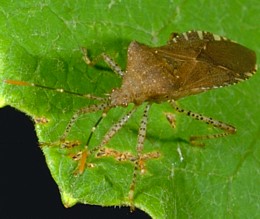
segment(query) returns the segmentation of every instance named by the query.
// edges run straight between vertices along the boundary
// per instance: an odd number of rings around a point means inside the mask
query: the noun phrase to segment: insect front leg
[[[104,53],[103,53],[98,56],[93,60],[90,60],[89,56],[88,58],[87,49],[85,48],[81,48],[82,50],[83,55],[83,59],[87,65],[94,66],[95,66],[97,62],[101,59],[103,59],[106,63],[112,70],[114,72],[119,76],[123,78],[124,72],[116,62],[110,57]]]
[[[85,146],[83,150],[75,154],[71,154],[70,157],[71,157],[75,160],[78,161],[78,166],[74,173],[75,173],[75,175],[81,174],[84,172],[88,155],[92,153],[94,151],[89,151],[88,148],[91,139],[95,130],[102,120],[106,115],[107,111],[111,108],[110,104],[107,102],[103,102],[105,103],[95,104],[88,107],[82,108],[75,113],[66,127],[65,131],[60,139],[60,141],[63,147],[70,147],[73,142],[71,144],[71,141],[67,141],[66,139],[72,127],[77,120],[80,116],[87,113],[99,111],[103,111],[102,115],[101,116],[96,123],[92,128],[88,138]],[[93,167],[92,164],[88,164],[87,163],[88,167]]]
[[[71,144],[70,141],[68,141],[66,140],[71,130],[71,129],[80,116],[84,114],[99,111],[103,111],[110,108],[110,106],[106,99],[104,97],[104,101],[102,103],[96,104],[86,107],[80,109],[73,115],[71,119],[67,125],[63,134],[60,138],[60,141],[62,145],[62,147],[70,147]]]
[[[95,130],[98,125],[101,121],[106,115],[106,111],[110,109],[110,107],[109,103],[105,101],[107,99],[104,99],[104,102],[99,104],[95,104],[90,106],[79,109],[72,117],[68,124],[67,125],[63,134],[60,138],[59,142],[51,143],[43,143],[39,144],[42,146],[46,146],[57,145],[57,144],[64,148],[69,148],[74,147],[80,145],[80,141],[75,141],[67,140],[67,138],[71,130],[71,129],[79,117],[84,114],[103,110],[102,116],[100,118],[92,129],[84,149],[81,151],[75,154],[70,154],[69,156],[75,160],[78,161],[78,166],[74,173],[75,173],[75,175],[81,174],[84,172],[87,158],[90,153],[88,150],[88,145]],[[88,166],[92,167],[92,164],[88,164]]]
[[[203,145],[202,143],[198,143],[198,140],[210,139],[215,138],[224,137],[228,135],[233,134],[236,132],[236,128],[231,125],[225,123],[217,120],[215,120],[209,117],[204,116],[200,114],[196,113],[186,110],[182,109],[176,105],[177,104],[173,101],[170,101],[171,104],[173,108],[177,111],[193,118],[194,119],[198,120],[211,125],[215,127],[224,131],[225,132],[220,133],[207,135],[197,136],[191,136],[190,139],[191,144],[200,146],[204,146]]]

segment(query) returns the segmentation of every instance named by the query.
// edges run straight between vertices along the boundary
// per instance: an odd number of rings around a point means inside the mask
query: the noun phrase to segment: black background
[[[85,205],[77,205],[71,208],[66,209],[62,204],[57,186],[51,176],[47,167],[43,154],[38,146],[37,139],[34,129],[33,122],[24,114],[10,107],[5,107],[0,110],[0,149],[1,147],[0,162],[1,173],[0,180],[0,219],[25,218],[113,218],[151,218],[139,209],[131,213],[128,207],[104,207]]]

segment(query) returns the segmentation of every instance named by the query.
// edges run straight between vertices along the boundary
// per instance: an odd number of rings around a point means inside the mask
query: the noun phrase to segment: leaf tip
[[[65,192],[61,192],[62,201],[63,205],[67,208],[74,206],[77,202],[77,200],[71,196],[71,194]]]

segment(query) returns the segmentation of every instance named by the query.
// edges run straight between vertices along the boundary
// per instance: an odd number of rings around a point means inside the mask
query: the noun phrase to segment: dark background
[[[104,207],[85,205],[78,205],[67,209],[62,205],[57,185],[52,178],[47,167],[43,154],[38,146],[37,139],[34,129],[33,122],[24,114],[10,107],[5,107],[0,110],[0,146],[1,150],[0,159],[0,219],[25,218],[78,218],[151,218],[143,212],[137,209],[135,212],[131,213],[129,207]]]

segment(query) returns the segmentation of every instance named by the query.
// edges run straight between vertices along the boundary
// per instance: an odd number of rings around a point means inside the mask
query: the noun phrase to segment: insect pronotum
[[[175,101],[186,96],[197,94],[208,90],[238,83],[247,79],[253,75],[256,71],[256,57],[255,52],[243,46],[223,37],[208,32],[200,31],[191,31],[180,34],[173,33],[168,43],[164,46],[152,48],[135,41],[131,42],[128,48],[126,71],[124,71],[106,54],[99,55],[116,74],[122,78],[122,83],[120,88],[116,88],[105,98],[98,97],[91,94],[81,94],[41,85],[22,81],[10,80],[4,80],[8,84],[37,87],[52,90],[58,92],[64,92],[94,100],[98,103],[79,109],[72,117],[60,139],[61,145],[70,145],[66,140],[68,135],[76,120],[83,114],[99,111],[103,111],[101,118],[98,120],[92,129],[84,149],[77,158],[79,162],[77,173],[82,173],[86,166],[88,154],[95,153],[97,157],[108,156],[112,156],[121,161],[128,160],[134,163],[133,177],[131,182],[128,196],[131,209],[134,210],[134,194],[138,169],[141,173],[145,173],[145,160],[152,158],[156,158],[161,155],[157,152],[143,154],[143,149],[146,133],[149,111],[152,103],[159,103],[167,101],[175,110],[179,112],[223,130],[223,132],[218,134],[199,136],[191,136],[190,140],[194,145],[199,140],[227,136],[236,132],[235,127],[208,117],[182,109],[176,105]],[[135,111],[138,106],[145,104],[145,106],[138,133],[136,149],[136,155],[125,152],[119,152],[105,147],[110,140],[127,122]],[[134,102],[134,107],[107,131],[100,144],[92,149],[88,149],[89,144],[95,129],[111,108],[118,107],[125,107]],[[90,60],[87,55],[86,50],[84,50],[84,61],[89,65],[93,65],[96,63]]]

